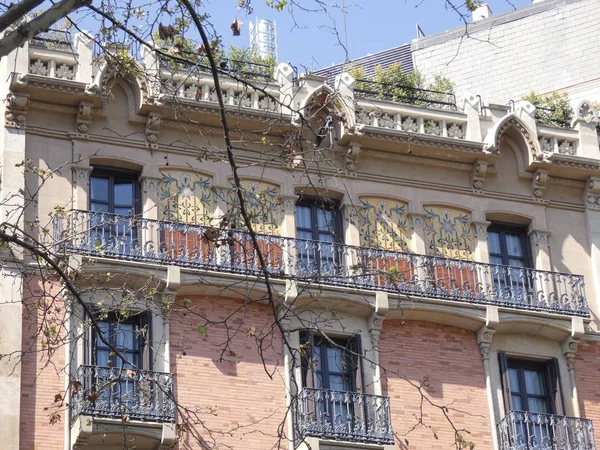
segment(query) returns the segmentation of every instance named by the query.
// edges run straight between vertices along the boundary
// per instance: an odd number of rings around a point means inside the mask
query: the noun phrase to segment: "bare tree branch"
[[[63,18],[71,12],[79,8],[88,4],[92,0],[62,0],[40,15],[32,20],[21,25],[0,40],[0,57],[5,56],[25,42],[31,39],[41,32],[46,30],[52,25]]]
[[[0,18],[0,33],[6,29],[11,25],[35,8],[41,4],[42,4],[44,0],[23,0],[22,2],[15,4],[11,5],[7,10]]]

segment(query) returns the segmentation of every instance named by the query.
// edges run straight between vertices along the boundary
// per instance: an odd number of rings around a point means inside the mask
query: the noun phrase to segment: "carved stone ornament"
[[[356,173],[356,164],[357,164],[361,148],[359,144],[351,143],[348,147],[346,151],[345,160],[345,168],[348,173]]]
[[[295,212],[295,210],[296,204],[298,200],[298,196],[297,195],[287,196],[283,196],[283,195],[280,197],[282,206],[284,211],[289,212]]]
[[[543,195],[548,182],[548,172],[539,170],[535,174],[532,183],[532,192],[535,200],[543,200]]]
[[[477,343],[479,347],[480,353],[483,361],[489,360],[491,349],[491,345],[493,337],[495,330],[486,326],[477,331]]]
[[[424,227],[425,219],[425,214],[419,213],[408,213],[408,215],[411,221],[411,227],[413,230],[416,229],[421,229]]]
[[[153,193],[157,192],[159,183],[160,183],[161,179],[160,177],[155,177],[144,175],[140,176],[140,182],[142,189],[143,193]]]
[[[90,175],[93,169],[93,168],[89,166],[85,166],[73,165],[71,168],[74,177],[73,182],[79,184],[84,183],[88,183]]]
[[[488,169],[488,163],[484,161],[477,160],[473,166],[472,177],[472,186],[474,190],[479,191],[483,190],[483,186]]]
[[[564,140],[559,144],[558,149],[559,153],[564,154],[570,155],[574,156],[576,154],[576,150],[575,146],[573,142],[566,140]]]
[[[550,231],[544,230],[532,230],[529,234],[531,242],[534,246],[548,246],[549,243]]]
[[[563,341],[561,346],[569,371],[574,371],[575,367],[575,358],[577,353],[578,345],[580,341],[572,337],[568,337],[565,341]]]
[[[447,130],[448,137],[453,138],[459,139],[463,139],[464,138],[464,134],[463,127],[460,125],[455,124],[457,123],[453,123]]]
[[[546,137],[542,136],[539,140],[540,148],[544,153],[553,153],[554,149],[553,138],[551,137]]]
[[[12,92],[8,95],[5,116],[5,126],[13,128],[23,128],[26,124],[26,115],[29,104],[29,94],[20,92]]]
[[[584,194],[584,202],[585,206],[589,209],[600,210],[600,178],[594,177],[590,177],[587,182]]]
[[[157,112],[150,112],[148,116],[146,127],[144,131],[145,135],[148,145],[152,148],[157,148],[158,136],[161,126],[161,114]]]
[[[598,119],[597,110],[596,112],[589,101],[583,101],[577,109],[577,116],[576,121],[583,121],[587,123],[597,123]]]
[[[372,343],[373,348],[378,348],[380,335],[383,326],[383,322],[385,318],[385,316],[378,314],[374,312],[369,316],[368,323],[368,328]]]
[[[473,221],[472,224],[473,224],[474,232],[474,236],[479,239],[483,239],[487,240],[488,236],[488,232],[487,230],[491,222],[485,221]]]
[[[93,104],[85,102],[80,102],[76,119],[76,132],[82,135],[87,135],[89,131],[93,113]]]

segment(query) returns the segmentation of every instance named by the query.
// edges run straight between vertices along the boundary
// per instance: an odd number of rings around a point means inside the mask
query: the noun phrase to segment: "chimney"
[[[472,13],[472,22],[476,22],[480,20],[488,18],[492,13],[491,9],[489,7],[487,4],[483,3],[475,9]]]

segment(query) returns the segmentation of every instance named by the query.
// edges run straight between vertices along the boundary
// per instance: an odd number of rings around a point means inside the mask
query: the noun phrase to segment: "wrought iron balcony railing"
[[[274,277],[292,277],[299,280],[356,288],[388,291],[414,297],[435,298],[581,316],[589,316],[583,277],[578,275],[483,263],[339,244],[258,234],[258,244],[265,259],[269,273]],[[177,265],[214,271],[261,275],[261,268],[249,234],[242,231],[145,219],[88,211],[72,211],[68,217],[57,219],[55,226],[56,238],[64,247],[65,251],[103,257]]]
[[[95,417],[100,417],[158,422],[175,422],[175,406],[173,398],[173,379],[170,373],[111,367],[102,367],[87,365],[81,365],[77,371],[76,380],[72,385],[72,413],[74,418],[80,415],[89,415]]]
[[[390,401],[388,397],[360,393],[310,388],[304,388],[299,394],[294,414],[294,425],[296,446],[306,437],[316,437],[326,439],[339,440],[378,444],[394,444],[390,410]]]
[[[498,425],[498,431],[500,443],[500,450],[596,450],[592,420],[586,419],[520,411],[511,411]]]

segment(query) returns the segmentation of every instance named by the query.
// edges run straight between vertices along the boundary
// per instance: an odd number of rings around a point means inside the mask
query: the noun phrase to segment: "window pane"
[[[118,349],[132,350],[136,350],[137,348],[135,336],[135,326],[132,324],[118,324],[118,330],[116,334],[116,345]]]
[[[523,253],[521,243],[521,239],[519,235],[511,234],[506,234],[506,243],[507,247],[508,255],[513,256],[523,256]]]
[[[497,264],[501,265],[505,262],[503,262],[503,258],[500,256],[490,256],[490,263],[495,264]]]
[[[346,390],[345,388],[344,377],[343,377],[339,375],[330,375],[329,380],[329,389],[341,391]]]
[[[330,233],[334,232],[334,215],[332,211],[322,210],[324,209],[317,209],[317,226],[320,231],[329,231]]]
[[[546,399],[534,398],[529,397],[528,399],[528,403],[529,411],[540,413],[549,413],[548,408],[547,401]]]
[[[544,382],[544,377],[542,372],[531,370],[524,370],[524,374],[526,389],[527,394],[541,395],[545,395]]]
[[[108,212],[108,205],[106,204],[91,202],[90,205],[90,209],[91,211],[104,212]]]
[[[522,259],[509,258],[509,265],[515,267],[525,267],[524,262]]]
[[[296,208],[296,221],[297,227],[304,228],[312,228],[311,219],[311,208],[307,206],[303,206],[297,205]]]
[[[115,214],[128,216],[132,215],[133,211],[132,208],[115,208],[114,211]],[[128,219],[124,219],[128,222],[130,220]]]
[[[488,241],[489,251],[490,253],[494,253],[501,254],[500,237],[499,233],[495,232],[488,232]]]
[[[520,411],[518,410],[523,410],[522,400],[520,395],[515,395],[513,394],[511,398],[512,398],[512,406],[513,410]]]
[[[127,181],[129,182],[115,182],[114,189],[114,203],[117,205],[128,205],[133,206],[133,182]]]
[[[518,370],[513,368],[509,368],[509,377],[510,391],[513,392],[521,392],[521,388],[520,386],[518,374]]]
[[[343,364],[343,350],[339,348],[334,348],[328,347],[328,367],[330,372],[336,372],[341,373],[345,371],[345,364]]]
[[[297,237],[298,239],[302,239],[311,240],[313,237],[312,232],[306,231],[297,231]]]
[[[111,353],[107,350],[97,350],[96,355],[96,365],[102,367],[108,367],[109,365],[109,360],[110,358],[109,353]]]
[[[91,177],[90,194],[90,198],[93,200],[108,201],[108,194],[109,190],[108,188],[109,184],[109,180],[107,178]]]
[[[331,243],[335,242],[335,239],[333,235],[325,233],[319,233],[319,235],[318,237],[320,242],[331,242]]]

